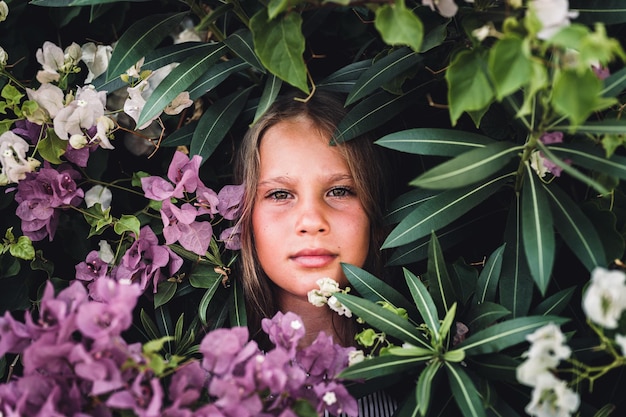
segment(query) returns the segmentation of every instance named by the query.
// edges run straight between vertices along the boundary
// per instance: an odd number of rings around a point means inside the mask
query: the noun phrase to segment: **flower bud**
[[[9,11],[9,9],[7,3],[4,1],[0,1],[0,22],[5,21],[8,15]]]
[[[70,137],[69,142],[73,149],[81,149],[87,145],[88,144],[88,140],[86,136],[78,134],[75,134]]]
[[[8,59],[8,54],[1,46],[0,49],[0,69],[2,69],[6,66]],[[2,2],[0,2],[0,3],[4,3]]]

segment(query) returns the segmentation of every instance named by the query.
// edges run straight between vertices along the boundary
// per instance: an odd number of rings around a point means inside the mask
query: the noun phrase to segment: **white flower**
[[[340,316],[344,314],[347,318],[352,316],[352,312],[339,301],[335,296],[331,296],[328,300],[327,303],[331,310],[337,312]]]
[[[584,295],[582,306],[587,318],[597,324],[609,329],[613,329],[617,327],[619,318],[626,307],[626,276],[623,272],[616,270],[611,271],[597,266],[592,272],[591,282]]]
[[[422,0],[422,4],[425,6],[429,6],[434,12],[435,7],[440,14],[445,17],[453,17],[458,12],[458,7],[454,0]]]
[[[96,125],[98,118],[104,115],[106,100],[106,91],[99,92],[89,85],[87,86],[78,88],[75,99],[57,113],[53,120],[55,133],[62,139],[67,140],[71,135],[78,134],[83,134],[83,129],[88,129]]]
[[[59,47],[51,42],[48,41],[44,42],[43,47],[38,49],[36,53],[36,59],[42,66],[42,70],[38,72],[36,77],[39,82],[43,84],[59,80],[60,76],[59,72],[70,72],[77,64],[80,59],[82,53],[79,45],[75,43],[66,48],[65,52]]]
[[[4,68],[7,64],[8,60],[8,54],[1,46],[0,49],[0,69]]]
[[[308,301],[312,304],[318,307],[322,307],[323,305],[327,304],[329,298],[336,292],[342,291],[341,290],[337,281],[327,277],[324,277],[317,280],[316,283],[320,289],[313,289],[307,293]]]
[[[130,77],[136,78],[140,78],[141,68],[144,62],[145,58],[141,58],[136,64],[131,67],[126,71],[126,75]]]
[[[201,42],[202,39],[199,33],[192,28],[187,28],[182,31],[174,36],[173,37],[173,44],[178,44],[186,42]]]
[[[550,373],[545,373],[538,377],[537,384],[533,390],[530,403],[526,406],[525,410],[530,416],[543,417],[568,417],[579,408],[580,399],[577,393],[568,388],[565,382],[558,379]]]
[[[9,10],[7,3],[4,1],[0,1],[0,22],[5,21],[7,17],[8,16]]]
[[[73,134],[69,139],[69,143],[72,148],[77,149],[81,149],[85,147],[88,143],[89,141],[85,135],[79,134]]]
[[[529,348],[523,355],[526,359],[516,370],[516,376],[518,381],[525,385],[532,386],[536,385],[539,377],[544,373],[549,373],[551,369],[555,369],[561,360],[569,358],[571,354],[571,350],[568,346],[564,344],[565,338],[559,327],[553,323],[549,323],[536,330],[525,337],[531,344]]]
[[[99,248],[98,255],[101,260],[109,264],[111,264],[113,261],[115,257],[111,247],[109,243],[105,240],[100,240],[99,244]]]
[[[365,360],[365,356],[363,351],[361,350],[353,350],[348,353],[348,360],[349,366],[359,363]]]
[[[87,77],[84,82],[86,84],[90,84],[93,80],[106,71],[111,57],[113,48],[109,45],[96,45],[92,42],[88,42],[81,47],[82,53],[82,60],[86,65],[89,72]]]
[[[534,169],[538,176],[542,178],[546,176],[550,172],[544,163],[544,159],[541,155],[541,151],[535,151],[531,153],[530,160],[530,166]]]
[[[535,359],[528,359],[526,360],[516,368],[516,379],[522,384],[533,387],[537,385],[540,376],[546,373],[550,374],[550,370],[549,370],[551,363],[547,363],[542,360],[547,358],[537,358]]]
[[[28,143],[23,138],[10,131],[8,131],[0,135],[0,161],[2,168],[1,178],[0,182],[4,185],[11,183],[15,183],[25,178],[26,173],[34,171],[40,164],[38,160],[25,156],[29,149]]]
[[[168,104],[164,110],[164,114],[165,113],[169,115],[175,115],[180,113],[184,109],[191,106],[194,102],[190,99],[189,92],[184,91],[177,95],[172,102]]]
[[[337,398],[335,393],[333,391],[329,391],[325,393],[322,398],[325,404],[329,406],[330,406],[336,403],[337,402]]]
[[[297,330],[303,327],[303,325],[301,321],[297,320],[294,320],[290,322],[290,327],[295,330]]]
[[[622,352],[622,356],[625,356],[626,358],[626,336],[619,334],[618,333],[615,337],[615,341],[619,346]]]
[[[111,143],[109,139],[109,133],[116,127],[115,123],[112,119],[104,115],[97,118],[96,123],[96,133],[92,139],[99,141],[100,148],[109,149],[114,149],[114,147]]]
[[[99,202],[103,211],[110,207],[112,198],[112,194],[109,188],[101,185],[95,185],[89,190],[85,193],[84,198],[87,208],[91,207]]]
[[[537,35],[538,38],[544,40],[548,39],[558,32],[562,28],[570,24],[570,19],[578,16],[578,12],[569,12],[569,4],[568,0],[533,0],[529,3],[529,7],[542,24],[542,28]]]

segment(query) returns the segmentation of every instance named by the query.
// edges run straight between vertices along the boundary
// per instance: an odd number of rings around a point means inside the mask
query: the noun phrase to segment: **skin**
[[[323,136],[306,117],[280,121],[265,132],[260,145],[260,176],[252,214],[252,225],[256,249],[261,266],[275,286],[281,311],[293,311],[303,318],[308,333],[315,334],[320,330],[333,334],[331,315],[335,314],[327,308],[315,307],[308,302],[307,292],[317,287],[316,281],[323,277],[333,278],[344,287],[347,282],[340,265],[341,261],[362,267],[368,254],[370,222],[359,198],[354,191],[354,182],[347,165],[338,150],[328,145],[330,138]]]

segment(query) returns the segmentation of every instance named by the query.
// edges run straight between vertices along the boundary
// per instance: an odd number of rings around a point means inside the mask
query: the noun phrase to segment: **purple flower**
[[[93,281],[93,280],[107,276],[108,268],[108,264],[99,257],[99,251],[94,250],[89,252],[86,258],[86,261],[80,263],[75,266],[76,274],[76,279],[89,282]]]
[[[201,184],[201,180],[199,178],[199,169],[202,159],[199,155],[195,155],[190,159],[183,153],[178,151],[174,153],[171,163],[169,166],[167,176],[176,185],[176,189],[184,190],[186,192],[195,192],[197,187]]]
[[[541,142],[542,142],[547,145],[549,144],[562,143],[563,141],[563,132],[557,131],[553,132],[545,133],[540,137]]]
[[[83,344],[77,344],[69,354],[68,359],[73,366],[76,376],[92,382],[90,394],[95,396],[111,392],[117,389],[121,388],[125,385],[120,368],[123,365],[125,357],[117,359],[110,351],[95,348],[92,352],[87,352]]]
[[[358,415],[358,405],[356,400],[350,395],[345,386],[332,381],[331,382],[318,384],[312,388],[320,400],[317,409],[318,413],[323,414],[324,410],[328,410],[331,415],[338,415],[345,412],[347,415],[356,416]]]
[[[168,199],[173,196],[174,191],[174,187],[171,183],[164,179],[160,177],[156,176],[150,176],[148,177],[141,178],[141,182],[142,188],[144,192],[145,197],[149,199],[159,201],[163,201]]]
[[[191,204],[187,203],[183,204],[180,208],[172,204],[170,200],[164,200],[161,210],[161,216],[164,225],[163,234],[166,239],[165,243],[169,245],[178,241],[184,248],[201,256],[205,254],[209,247],[213,232],[210,222],[196,222],[197,211]]]
[[[160,412],[162,404],[163,391],[159,379],[154,377],[147,373],[140,373],[134,379],[131,386],[125,390],[116,392],[111,395],[106,402],[107,406],[123,409],[131,409],[139,417],[160,417]]]
[[[328,377],[333,378],[342,370],[348,366],[348,353],[355,349],[352,347],[344,348],[337,344],[333,343],[332,337],[320,332],[312,344],[296,353],[297,360],[310,376],[312,380],[317,381],[327,379]]]
[[[202,368],[199,361],[194,361],[184,365],[178,369],[172,377],[169,387],[169,397],[176,406],[185,406],[190,405],[200,398],[202,390],[206,388],[208,374]]]
[[[220,234],[220,239],[224,244],[226,249],[233,250],[241,250],[241,242],[240,238],[241,232],[241,228],[239,224],[234,225],[236,226],[224,229]]]
[[[15,127],[12,132],[21,136],[28,139],[32,145],[36,145],[43,134],[43,125],[36,124],[27,120],[17,120],[15,123]]]
[[[283,348],[292,353],[295,351],[299,342],[305,335],[305,329],[301,318],[294,313],[290,312],[285,313],[279,312],[271,319],[265,318],[262,321],[262,328],[264,332],[268,334],[271,342],[278,346]]]
[[[238,217],[241,212],[241,206],[244,190],[244,185],[226,185],[219,191],[218,196],[219,202],[217,208],[219,213],[227,220],[232,220]]]
[[[146,289],[150,280],[153,284],[153,292],[156,293],[158,283],[166,278],[162,272],[162,268],[169,266],[168,270],[171,277],[182,266],[183,260],[168,247],[163,245],[159,245],[158,239],[149,226],[143,226],[140,231],[140,236],[131,246],[122,257],[121,262],[115,270],[114,276],[118,280],[130,279],[134,282],[138,281],[142,290]]]
[[[0,317],[0,357],[5,355],[7,353],[21,353],[29,344],[32,337],[28,327],[24,324],[15,320],[12,316],[9,311],[6,311],[3,317]]]
[[[236,327],[228,329],[226,328],[213,330],[204,336],[200,344],[199,351],[203,354],[202,367],[213,374],[221,375],[231,371],[237,363],[250,357],[258,349],[255,342],[248,340],[249,333],[247,328],[243,327]],[[248,353],[249,349],[253,351]]]
[[[209,214],[213,218],[218,212],[217,207],[219,203],[219,199],[217,193],[211,189],[207,187],[202,184],[199,184],[196,190],[196,200],[195,204],[198,208],[198,214]]]

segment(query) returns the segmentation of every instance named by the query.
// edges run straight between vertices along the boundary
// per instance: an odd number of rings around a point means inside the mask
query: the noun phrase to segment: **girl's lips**
[[[298,252],[290,257],[290,259],[299,265],[308,268],[321,268],[326,266],[333,262],[337,255],[325,250],[317,249],[306,249]]]

